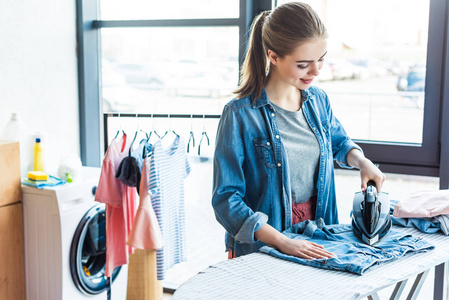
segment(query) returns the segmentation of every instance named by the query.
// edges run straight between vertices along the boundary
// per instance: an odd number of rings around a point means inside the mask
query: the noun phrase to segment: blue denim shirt
[[[281,232],[292,225],[291,185],[287,157],[276,121],[276,113],[269,100],[264,89],[261,95],[252,105],[253,96],[232,100],[225,106],[218,126],[214,159],[213,192],[212,203],[217,221],[226,229],[226,250],[234,250],[237,256],[255,252],[265,244],[255,239],[254,233],[267,223]],[[334,178],[334,159],[341,167],[352,168],[347,164],[346,155],[351,149],[356,148],[362,151],[347,135],[341,124],[333,114],[327,94],[319,88],[313,86],[301,92],[303,103],[302,108],[307,121],[319,142],[321,152],[317,185],[318,194],[317,199],[316,218],[323,218],[326,224],[337,224],[338,220]]]
[[[292,239],[296,239],[307,240],[323,246],[328,251],[336,255],[336,257],[325,259],[305,259],[284,254],[273,248],[268,246],[261,247],[260,251],[279,258],[302,264],[325,269],[330,269],[344,271],[362,275],[369,269],[374,266],[386,262],[401,258],[408,253],[426,252],[434,249],[434,246],[421,238],[402,233],[393,229],[388,234],[383,240],[372,246],[367,245],[362,243],[354,236],[351,225],[332,225],[326,226],[321,218],[316,221],[305,221],[294,225],[282,233]]]

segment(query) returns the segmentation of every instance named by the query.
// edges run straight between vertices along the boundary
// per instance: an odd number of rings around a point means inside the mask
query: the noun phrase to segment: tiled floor
[[[186,181],[186,208],[188,255],[189,260],[174,267],[167,273],[166,285],[175,288],[202,270],[207,268],[211,265],[226,259],[226,255],[224,251],[224,230],[215,219],[210,202],[210,198],[212,187],[212,162],[205,157],[192,156],[190,160],[192,169],[191,173]],[[336,170],[336,188],[340,223],[350,223],[350,214],[354,193],[360,190],[360,180],[358,171],[344,170]],[[391,174],[387,174],[387,179],[382,190],[390,194],[390,198],[399,200],[407,194],[414,191],[426,189],[438,189],[439,185],[438,178]],[[426,300],[433,298],[433,273],[428,275],[418,300]],[[388,299],[394,287],[391,287],[379,292],[380,299]],[[165,294],[163,299],[169,299],[171,295]],[[412,283],[408,283],[406,290],[410,287]]]

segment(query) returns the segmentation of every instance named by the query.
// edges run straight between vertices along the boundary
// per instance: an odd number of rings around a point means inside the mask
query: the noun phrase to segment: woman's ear
[[[268,50],[268,57],[271,63],[271,64],[276,65],[278,64],[278,58],[277,54],[273,51],[272,50]]]

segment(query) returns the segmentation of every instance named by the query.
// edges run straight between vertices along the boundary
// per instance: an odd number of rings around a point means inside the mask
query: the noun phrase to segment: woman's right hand
[[[324,250],[324,247],[318,244],[304,240],[291,239],[287,238],[277,246],[278,250],[283,253],[289,255],[306,259],[326,259],[336,257],[333,253]]]
[[[268,224],[265,224],[264,226],[255,232],[255,238],[259,240],[278,249],[282,253],[293,256],[308,259],[324,259],[331,258],[336,256],[330,252],[324,250],[324,247],[313,242],[310,242],[305,240],[291,239],[281,233]]]

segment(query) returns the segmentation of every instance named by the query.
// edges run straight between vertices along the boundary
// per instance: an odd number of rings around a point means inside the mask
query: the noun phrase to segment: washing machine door
[[[100,204],[91,208],[82,218],[76,230],[72,241],[70,253],[70,267],[73,280],[78,289],[85,294],[98,294],[106,290],[107,279],[104,275],[105,271],[106,255],[106,225],[105,204]],[[114,270],[111,280],[114,281],[120,270],[121,266]]]

